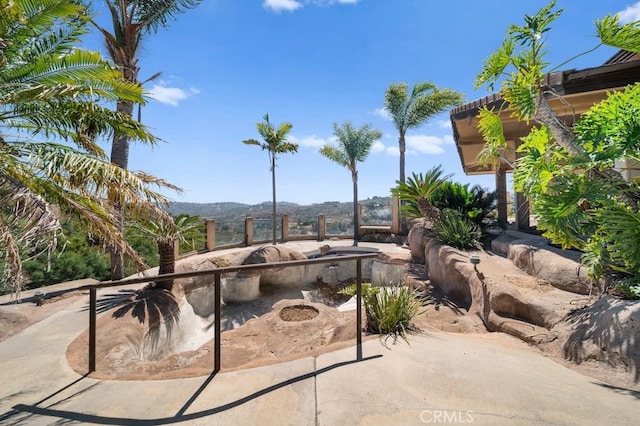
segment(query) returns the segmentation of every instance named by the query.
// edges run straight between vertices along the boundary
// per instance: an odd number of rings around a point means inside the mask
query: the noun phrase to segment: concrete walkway
[[[158,381],[104,381],[80,376],[68,367],[65,355],[68,344],[87,327],[87,298],[82,298],[53,315],[0,343],[0,425],[100,424],[127,425],[135,424],[306,425],[414,425],[434,423],[471,423],[481,425],[636,425],[640,420],[640,392],[610,386],[570,370],[536,353],[517,341],[507,345],[494,343],[491,335],[466,335],[435,332],[413,336],[409,345],[402,342],[385,347],[377,340],[364,342],[362,360],[356,360],[356,347],[281,364],[196,378]]]

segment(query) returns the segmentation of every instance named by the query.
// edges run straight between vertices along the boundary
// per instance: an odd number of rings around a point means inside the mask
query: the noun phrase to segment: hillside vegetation
[[[204,219],[207,218],[219,220],[225,220],[242,219],[246,217],[253,217],[257,219],[272,217],[271,202],[265,202],[253,205],[232,202],[204,203],[173,202],[169,204],[168,210],[172,215],[185,214],[192,216],[197,215]],[[304,205],[286,202],[277,202],[278,213],[299,217],[315,217],[321,214],[332,217],[347,216],[352,215],[353,203],[347,202],[327,201],[327,202]],[[369,207],[390,206],[392,197],[382,197],[376,196],[369,199],[359,201],[363,208]]]

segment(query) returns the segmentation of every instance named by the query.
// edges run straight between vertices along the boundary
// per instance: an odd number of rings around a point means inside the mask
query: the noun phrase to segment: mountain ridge
[[[167,209],[170,214],[175,215],[184,214],[206,218],[224,220],[248,217],[261,218],[272,216],[272,204],[269,200],[256,204],[250,204],[231,202],[197,203],[185,202],[170,202]],[[328,216],[347,216],[353,214],[353,202],[328,201],[304,205],[285,201],[276,203],[278,214],[287,214],[291,216],[317,216],[321,214]],[[375,196],[358,202],[365,207],[382,207],[391,205],[392,197],[383,197]]]

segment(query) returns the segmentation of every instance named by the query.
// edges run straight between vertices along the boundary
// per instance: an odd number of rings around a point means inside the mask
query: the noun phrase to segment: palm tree
[[[410,129],[417,128],[427,122],[429,118],[451,107],[459,105],[463,102],[463,94],[450,89],[441,89],[427,81],[415,84],[409,96],[408,91],[408,83],[392,83],[387,90],[385,96],[385,107],[391,116],[395,126],[399,133],[400,169],[400,181],[405,182],[405,160],[406,144],[405,140],[406,132]]]
[[[138,221],[131,223],[132,230],[141,237],[153,239],[157,244],[159,257],[159,275],[175,273],[175,251],[176,243],[182,242],[186,243],[197,238],[201,232],[202,222],[198,216],[190,216],[186,214],[181,214],[167,221],[165,216],[143,221]],[[155,281],[154,287],[171,291],[173,284],[173,279]]]
[[[353,188],[354,245],[357,246],[360,237],[358,225],[359,221],[358,196],[358,179],[357,162],[363,162],[370,152],[374,143],[379,140],[382,136],[381,132],[371,128],[371,124],[366,124],[357,130],[349,121],[340,126],[334,123],[334,134],[338,139],[338,146],[330,145],[324,145],[319,152],[324,156],[342,166],[346,167],[351,173]]]
[[[395,126],[399,133],[400,170],[399,181],[405,183],[405,161],[406,143],[405,139],[406,133],[409,129],[417,128],[427,122],[429,118],[451,107],[462,104],[464,98],[462,94],[450,89],[441,89],[428,81],[415,84],[409,96],[407,83],[392,83],[387,90],[385,96],[385,107],[391,116]],[[406,234],[406,218],[402,216],[399,219],[402,234]]]
[[[257,123],[257,129],[264,140],[264,143],[254,139],[243,140],[242,142],[249,145],[255,145],[260,146],[262,150],[267,150],[269,155],[270,167],[272,178],[272,225],[273,235],[272,242],[274,246],[277,243],[276,236],[276,186],[275,171],[277,155],[284,153],[296,153],[298,149],[298,144],[287,141],[286,139],[293,126],[287,122],[282,123],[277,129],[270,123],[268,113],[263,117],[264,122]]]
[[[203,0],[104,0],[110,12],[113,27],[112,32],[96,23],[95,19],[91,21],[104,37],[107,51],[117,68],[121,70],[125,80],[131,83],[139,84],[138,77],[139,70],[137,53],[144,35],[157,32],[160,27],[166,27],[170,19],[187,9],[194,8],[200,4]],[[125,134],[118,134],[113,137],[110,159],[113,163],[124,169],[128,169],[129,149],[130,138]],[[115,250],[111,252],[112,272],[112,279],[120,279],[124,277],[124,263],[122,252]],[[122,114],[132,116],[134,104],[130,99],[122,98],[117,101],[116,110]],[[124,221],[123,205],[116,203],[114,206],[119,213],[120,218],[119,227],[122,233]]]
[[[118,247],[141,267],[145,264],[119,233],[109,203],[109,197],[117,192],[121,202],[131,205],[134,212],[147,213],[158,210],[157,204],[167,203],[163,196],[149,189],[150,184],[173,187],[167,183],[146,174],[129,172],[110,164],[94,138],[99,135],[122,135],[152,143],[156,140],[140,124],[129,117],[101,106],[106,102],[125,98],[133,102],[143,102],[141,87],[123,81],[120,72],[114,69],[96,53],[76,48],[80,36],[86,33],[86,10],[80,0],[15,0],[0,8],[0,46],[2,65],[0,69],[0,192],[0,250],[4,257],[3,282],[10,285],[17,295],[27,278],[22,269],[21,253],[37,254],[43,251],[51,253],[61,231],[59,219],[51,204],[57,204],[61,211],[76,217],[106,247]]]
[[[392,189],[392,194],[402,201],[408,201],[407,205],[403,207],[404,211],[413,215],[416,209],[423,216],[434,226],[441,220],[441,210],[432,204],[431,198],[445,181],[451,177],[451,175],[442,176],[443,172],[440,165],[428,170],[424,175],[414,173],[408,178],[407,182],[396,181],[397,186]]]

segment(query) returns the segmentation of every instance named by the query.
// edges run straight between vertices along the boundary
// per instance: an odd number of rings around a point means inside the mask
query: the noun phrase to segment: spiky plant
[[[408,182],[396,181],[397,186],[391,190],[392,194],[401,200],[405,200],[416,204],[410,204],[410,206],[415,205],[422,216],[433,225],[440,220],[441,214],[440,210],[431,203],[431,198],[437,190],[451,175],[443,176],[443,172],[440,165],[438,165],[429,170],[425,173],[412,173],[412,176],[407,179]],[[408,214],[415,214],[413,208],[403,209]]]

